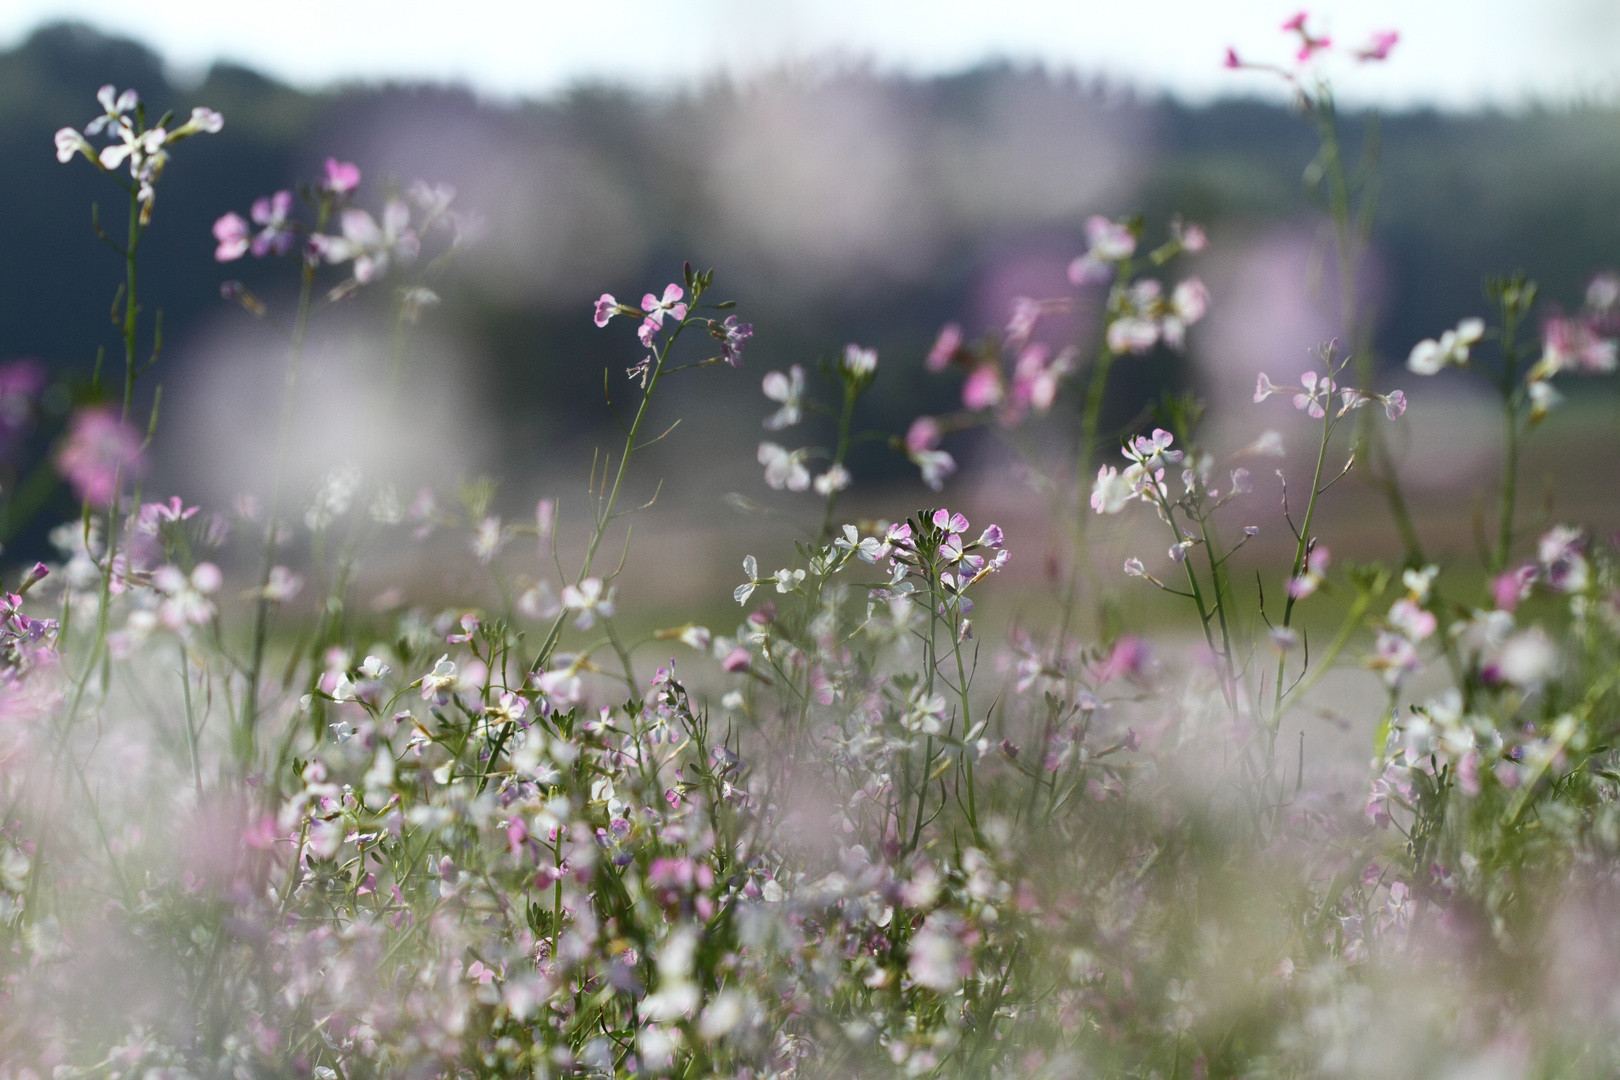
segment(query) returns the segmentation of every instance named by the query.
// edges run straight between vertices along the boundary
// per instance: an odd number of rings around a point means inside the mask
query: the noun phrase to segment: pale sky
[[[542,96],[584,79],[666,90],[720,72],[742,75],[781,64],[832,59],[870,63],[881,71],[947,74],[989,59],[1040,62],[1200,100],[1230,92],[1259,92],[1271,85],[1262,76],[1225,72],[1220,63],[1228,44],[1256,59],[1288,60],[1287,40],[1277,26],[1296,9],[1297,0],[610,0],[566,3],[539,0],[141,0],[6,0],[0,7],[0,45],[13,45],[41,22],[71,17],[135,37],[166,56],[179,74],[199,72],[217,57],[232,60],[306,87],[344,80],[390,77],[459,81],[494,97]],[[1394,106],[1426,104],[1453,108],[1620,97],[1620,0],[1326,0],[1313,6],[1313,25],[1352,47],[1379,30],[1398,29],[1403,37],[1389,65],[1336,70],[1341,99]]]

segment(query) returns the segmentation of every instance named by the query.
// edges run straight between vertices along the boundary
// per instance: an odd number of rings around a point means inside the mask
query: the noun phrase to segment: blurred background
[[[942,323],[959,320],[971,337],[1003,326],[1014,296],[1061,296],[1089,214],[1143,215],[1155,240],[1177,212],[1209,229],[1210,248],[1183,269],[1208,283],[1214,304],[1183,355],[1165,351],[1117,365],[1109,418],[1122,425],[1167,390],[1192,389],[1210,401],[1212,441],[1234,448],[1291,419],[1285,403],[1250,404],[1256,371],[1297,379],[1315,345],[1340,334],[1326,220],[1301,183],[1316,140],[1279,79],[1221,67],[1227,45],[1258,61],[1292,64],[1285,8],[1268,2],[1091,4],[801,3],[381,4],[243,6],[14,0],[0,16],[0,357],[36,357],[54,373],[88,373],[98,348],[118,349],[107,313],[123,269],[91,232],[90,204],[120,222],[116,190],[92,169],[54,161],[51,133],[94,116],[97,86],[136,87],[154,110],[209,104],[227,117],[223,133],[178,148],[144,250],[143,308],[164,313],[163,412],[150,487],[218,507],[264,484],[296,270],[288,259],[216,264],[210,228],[218,216],[317,175],[329,155],[361,165],[361,206],[417,179],[450,184],[481,228],[410,341],[410,389],[384,424],[372,417],[388,333],[381,289],[335,306],[318,321],[301,409],[298,484],[352,458],[443,488],[486,472],[503,483],[495,507],[521,519],[545,495],[580,513],[592,452],[618,436],[602,387],[629,401],[625,369],[642,356],[627,325],[592,326],[591,303],[603,290],[631,300],[678,277],[682,260],[716,269],[716,288],[756,330],[743,372],[711,367],[673,381],[660,415],[684,422],[637,473],[638,494],[659,493],[660,562],[679,557],[700,593],[735,575],[731,491],[813,521],[812,497],[770,493],[756,464],[765,371],[832,360],[849,341],[877,348],[880,375],[860,423],[900,433],[916,414],[955,408],[959,378],[927,375],[921,362]],[[1413,343],[1485,311],[1483,278],[1520,269],[1540,280],[1547,309],[1578,307],[1591,273],[1620,261],[1619,8],[1603,0],[1461,4],[1325,4],[1312,21],[1346,47],[1393,28],[1403,35],[1388,63],[1334,67],[1351,155],[1379,113],[1381,193],[1362,294],[1375,306],[1378,362],[1414,402],[1394,441],[1440,548],[1467,549],[1474,494],[1495,480],[1495,407],[1477,372],[1420,381],[1400,367]],[[1608,385],[1588,380],[1531,459],[1569,515],[1607,521],[1616,435]],[[947,440],[964,470],[945,498],[1038,521],[1042,498],[1003,479],[1013,451],[992,431]],[[906,459],[874,444],[856,459],[852,507],[891,517],[934,500]],[[1378,552],[1391,541],[1353,494],[1341,501],[1352,547]],[[242,278],[272,309],[261,323],[219,297],[223,279]],[[1079,408],[1073,391],[1059,400],[1042,446],[1060,446]],[[1043,326],[1053,344],[1090,339],[1085,313]],[[815,425],[776,437],[796,445],[829,438]],[[7,556],[30,557],[44,533],[17,536]],[[47,414],[33,437],[40,454],[61,429]],[[73,514],[61,493],[46,519]]]

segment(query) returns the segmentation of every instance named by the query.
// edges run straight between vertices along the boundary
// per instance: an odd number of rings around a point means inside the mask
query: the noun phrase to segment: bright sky
[[[267,3],[215,0],[6,0],[0,7],[0,44],[13,45],[41,22],[73,17],[142,40],[166,56],[180,73],[203,70],[215,58],[228,58],[304,86],[361,78],[394,77],[461,81],[492,97],[542,95],[586,78],[663,89],[721,71],[742,74],[788,62],[838,57],[871,62],[880,70],[928,74],[960,70],[986,59],[1040,60],[1054,67],[1108,76],[1195,99],[1268,85],[1256,74],[1234,76],[1219,66],[1227,44],[1256,59],[1288,59],[1287,41],[1277,29],[1299,0],[619,0],[277,0]],[[1335,80],[1345,100],[1461,107],[1592,98],[1620,100],[1620,3],[1615,0],[1321,0],[1313,23],[1347,45],[1359,45],[1375,30],[1398,29],[1403,37],[1390,65],[1344,72]]]

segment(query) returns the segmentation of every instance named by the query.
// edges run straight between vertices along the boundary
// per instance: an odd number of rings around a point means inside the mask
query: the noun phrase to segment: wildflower
[[[1126,559],[1124,563],[1123,570],[1127,576],[1140,577],[1146,576],[1145,566],[1139,558],[1132,557]]]
[[[999,403],[1004,397],[1001,371],[998,365],[991,363],[984,363],[976,366],[963,383],[962,392],[962,401],[965,408],[976,411],[991,407]]]
[[[1588,285],[1585,297],[1586,306],[1596,312],[1606,313],[1620,304],[1620,276],[1612,271],[1602,271],[1594,276]]]
[[[511,537],[510,531],[503,529],[500,516],[487,516],[480,523],[471,541],[472,550],[480,565],[489,565]]]
[[[267,582],[259,594],[270,602],[287,602],[296,597],[303,587],[303,578],[285,566],[277,565],[271,568]]]
[[[1200,321],[1208,311],[1210,298],[1207,288],[1197,277],[1191,277],[1180,282],[1173,291],[1169,304],[1169,313],[1160,321],[1161,332],[1166,343],[1177,350],[1184,346],[1186,328]]]
[[[904,438],[905,449],[910,454],[936,449],[942,436],[940,426],[937,420],[930,416],[918,416],[910,425]]]
[[[1281,391],[1272,383],[1266,373],[1262,372],[1258,374],[1256,390],[1253,399],[1254,403],[1261,403],[1270,396]],[[1281,444],[1280,435],[1274,432],[1268,432],[1267,435],[1277,435],[1276,444],[1280,450]]]
[[[661,328],[665,314],[671,315],[677,323],[685,319],[688,312],[688,305],[681,302],[685,292],[680,286],[671,283],[666,288],[661,299],[651,293],[645,294],[642,301],[642,308],[648,321]]]
[[[1300,11],[1283,24],[1281,29],[1297,33],[1300,39],[1300,48],[1295,59],[1302,64],[1308,62],[1316,52],[1327,49],[1331,44],[1331,39],[1327,37],[1315,37],[1306,29],[1307,12]]]
[[[1465,366],[1470,360],[1469,348],[1482,339],[1485,327],[1482,319],[1466,318],[1461,321],[1455,329],[1444,332],[1438,340],[1426,339],[1414,346],[1409,355],[1407,362],[1408,369],[1417,374],[1428,375],[1436,374],[1447,365]]]
[[[598,616],[611,617],[615,611],[613,588],[604,589],[602,580],[590,576],[578,584],[565,587],[560,595],[563,608],[580,612],[574,625],[580,629],[590,629]]]
[[[956,471],[957,465],[953,456],[948,452],[941,450],[922,450],[910,452],[907,457],[919,468],[923,482],[934,491],[942,490],[944,480]]]
[[[862,538],[854,525],[845,524],[842,528],[842,536],[834,541],[835,546],[851,553],[865,562],[874,564],[888,553],[888,546],[873,536]]]
[[[1589,320],[1577,318],[1551,318],[1542,329],[1543,355],[1533,370],[1532,379],[1545,380],[1560,372],[1573,370],[1588,373],[1605,373],[1614,371],[1617,366],[1617,344],[1613,339],[1601,336]]]
[[[1239,456],[1259,456],[1282,457],[1286,456],[1286,451],[1280,432],[1273,430],[1267,430],[1252,444],[1238,452]],[[1265,395],[1257,395],[1257,400],[1263,400]]]
[[[1046,413],[1053,405],[1061,378],[1075,370],[1078,351],[1072,347],[1064,349],[1048,361],[1049,348],[1038,342],[1025,347],[1016,361],[1009,400],[1012,408],[1009,412],[1016,416],[1021,415],[1024,408],[1032,408],[1038,413]]]
[[[175,524],[190,519],[199,512],[199,506],[184,507],[182,500],[177,496],[172,496],[168,504],[160,503],[148,503],[141,506],[138,512],[135,525],[136,531],[146,535],[157,535],[163,524]]]
[[[745,604],[760,581],[757,564],[754,556],[748,554],[743,561],[743,568],[749,580],[734,590],[734,598],[740,605]]]
[[[502,691],[496,704],[486,707],[484,714],[486,721],[491,724],[517,723],[522,721],[527,711],[527,702],[519,695],[510,691]]]
[[[1289,595],[1296,600],[1305,598],[1317,591],[1323,582],[1326,571],[1330,561],[1330,552],[1326,545],[1313,543],[1307,556],[1305,572],[1290,580],[1287,587]]]
[[[1387,59],[1401,36],[1396,30],[1374,32],[1368,44],[1356,50],[1353,55],[1361,62],[1379,62]]]
[[[189,576],[172,564],[159,568],[153,575],[153,585],[163,598],[158,607],[158,617],[162,624],[177,634],[186,634],[191,626],[207,624],[216,613],[213,603],[206,598],[219,588],[223,580],[221,572],[214,564],[205,562],[197,565]]]
[[[224,121],[223,115],[208,107],[194,107],[188,120],[179,127],[169,132],[166,140],[170,145],[198,133],[217,133],[223,129]]]
[[[431,671],[421,677],[420,682],[422,700],[442,705],[448,702],[450,693],[458,679],[457,665],[445,654],[440,657]]]
[[[1570,594],[1584,592],[1589,581],[1589,566],[1583,554],[1584,536],[1581,530],[1569,526],[1557,525],[1543,535],[1538,542],[1538,558],[1547,582],[1554,590]]]
[[[1293,401],[1295,408],[1304,411],[1313,419],[1321,419],[1325,417],[1325,405],[1333,396],[1338,388],[1329,376],[1324,375],[1319,378],[1314,372],[1307,371],[1301,378],[1302,389],[1294,395]]]
[[[538,675],[535,679],[536,687],[554,703],[564,705],[576,704],[582,697],[582,680],[579,673],[582,659],[573,659],[566,657],[558,657],[559,666]]]
[[[56,132],[54,138],[58,162],[65,163],[70,161],[75,154],[83,154],[87,159],[95,160],[94,149],[78,130],[70,127],[64,127]]]
[[[901,725],[908,731],[931,735],[940,734],[944,729],[946,701],[943,695],[927,693],[926,686],[917,686],[907,697],[905,710],[901,717]]]
[[[1093,510],[1100,514],[1118,514],[1128,501],[1138,495],[1140,489],[1137,479],[1140,473],[1135,466],[1128,468],[1123,475],[1113,466],[1106,465],[1099,468],[1090,501]]]
[[[1550,411],[1563,402],[1563,396],[1547,381],[1533,378],[1526,386],[1527,395],[1531,406],[1530,419],[1532,423],[1538,423]]]
[[[871,376],[875,371],[878,358],[876,350],[861,347],[854,344],[850,344],[845,347],[841,363],[842,369],[851,375],[860,378]]]
[[[604,292],[595,303],[595,313],[594,317],[595,325],[599,327],[605,327],[610,319],[621,311],[621,307],[612,294]]]
[[[1136,314],[1127,314],[1110,322],[1105,335],[1106,343],[1111,351],[1118,354],[1141,354],[1150,351],[1159,340],[1161,331],[1160,325],[1152,319]]]
[[[802,418],[802,397],[804,389],[804,372],[801,366],[793,365],[786,376],[776,370],[766,373],[762,383],[762,390],[767,398],[780,403],[780,408],[762,423],[767,430],[777,430],[798,424]]]
[[[293,196],[291,190],[280,190],[269,196],[260,198],[253,203],[250,212],[253,222],[263,227],[251,244],[252,255],[262,257],[270,252],[282,256],[290,249],[294,236],[293,230],[286,223],[292,206]]]
[[[803,463],[806,453],[804,449],[789,451],[773,442],[761,441],[756,458],[765,468],[765,479],[768,486],[775,490],[805,491],[810,485],[811,479],[809,471]]]
[[[1125,456],[1149,470],[1159,470],[1170,464],[1179,463],[1183,457],[1182,451],[1170,449],[1174,440],[1174,435],[1160,427],[1154,430],[1150,436],[1139,436],[1130,441],[1123,449]]]
[[[1136,236],[1127,224],[1113,222],[1098,214],[1088,219],[1086,226],[1088,249],[1086,253],[1072,261],[1068,269],[1068,279],[1077,287],[1110,280],[1115,272],[1114,265],[1130,259],[1136,248]]]
[[[1420,642],[1433,635],[1437,627],[1437,620],[1435,615],[1419,606],[1418,602],[1409,597],[1403,597],[1391,605],[1386,621],[1396,630],[1413,642]]]
[[[1532,627],[1509,638],[1498,652],[1494,660],[1482,669],[1482,676],[1489,682],[1510,684],[1527,693],[1534,691],[1557,671],[1559,664],[1558,652],[1552,642],[1539,627]]]
[[[722,358],[733,367],[741,367],[743,362],[742,349],[753,334],[752,324],[740,323],[736,316],[729,316],[722,322],[709,322],[710,335],[721,341]]]
[[[949,323],[942,328],[927,356],[925,363],[926,369],[932,373],[941,372],[961,351],[963,340],[962,328],[957,323]]]
[[[250,246],[251,228],[246,220],[234,212],[228,212],[217,220],[213,227],[213,234],[218,244],[215,254],[216,261],[223,262],[233,261],[240,258],[248,251]]]
[[[340,162],[332,157],[327,157],[324,167],[325,175],[321,185],[326,191],[334,195],[345,195],[351,193],[358,187],[361,177],[360,169],[354,163]]]
[[[104,110],[103,114],[91,120],[85,129],[85,135],[96,135],[110,127],[128,126],[131,122],[125,115],[134,111],[139,103],[138,93],[133,89],[128,89],[117,95],[114,84],[106,84],[97,91],[97,98]]]
[[[828,497],[834,493],[848,488],[852,481],[851,473],[843,465],[835,463],[813,481],[813,488],[817,494]]]
[[[341,218],[342,237],[319,237],[317,248],[329,264],[354,261],[354,278],[361,284],[366,284],[385,276],[393,260],[407,263],[414,260],[420,249],[419,240],[409,227],[410,211],[405,201],[395,198],[385,204],[380,225],[367,211],[357,208],[344,209]]]
[[[144,469],[144,455],[140,435],[108,409],[90,408],[77,413],[70,424],[67,442],[57,454],[57,467],[72,486],[80,499],[94,506],[107,506],[117,494],[121,479],[139,475]]]

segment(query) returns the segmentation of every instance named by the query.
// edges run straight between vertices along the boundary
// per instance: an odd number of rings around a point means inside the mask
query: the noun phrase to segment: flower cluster
[[[185,123],[169,129],[171,115],[166,115],[153,127],[146,127],[144,107],[134,89],[118,93],[110,83],[96,93],[104,112],[90,121],[82,131],[68,126],[57,131],[54,138],[58,161],[64,163],[81,154],[104,172],[112,172],[127,163],[133,187],[132,192],[139,203],[141,224],[149,221],[155,199],[155,187],[168,160],[169,147],[197,133],[216,133],[223,129],[223,117],[212,109],[196,106]],[[109,144],[97,151],[88,139],[104,135],[109,139]]]

